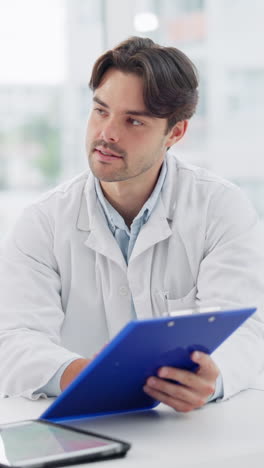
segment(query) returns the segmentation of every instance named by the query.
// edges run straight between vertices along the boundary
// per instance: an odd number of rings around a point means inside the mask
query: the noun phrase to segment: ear
[[[171,147],[172,146],[182,138],[186,132],[188,125],[188,120],[184,120],[176,123],[174,127],[170,130],[167,136],[167,140],[166,145],[167,147]]]

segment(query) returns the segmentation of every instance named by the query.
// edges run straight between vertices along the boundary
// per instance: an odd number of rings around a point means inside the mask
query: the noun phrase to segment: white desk
[[[107,467],[160,468],[196,468],[230,468],[263,468],[264,464],[264,391],[250,390],[240,394],[226,402],[212,403],[199,410],[194,411],[188,414],[179,414],[160,404],[157,410],[129,415],[112,416],[101,418],[79,421],[76,425],[107,435],[126,440],[132,443],[132,447],[124,459],[101,462],[89,466]],[[52,400],[39,400],[34,402],[20,398],[0,400],[0,424],[8,422],[39,417],[44,410],[50,404]]]

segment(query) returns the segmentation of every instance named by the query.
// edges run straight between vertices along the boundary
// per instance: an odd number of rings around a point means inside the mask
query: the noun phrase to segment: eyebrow
[[[153,119],[153,115],[149,112],[147,111],[133,110],[126,110],[125,113],[126,115],[143,116],[148,117],[152,117]],[[109,106],[104,102],[96,96],[94,96],[93,99],[93,101],[104,107],[109,109]]]

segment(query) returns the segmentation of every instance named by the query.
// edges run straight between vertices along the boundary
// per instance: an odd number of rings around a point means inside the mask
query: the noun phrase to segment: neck
[[[135,177],[124,181],[114,182],[107,182],[101,181],[101,186],[105,197],[109,202],[119,213],[123,218],[127,226],[130,227],[134,219],[137,215],[151,194],[156,184],[160,171],[160,167],[158,171],[150,177],[146,177],[144,172],[135,182]]]

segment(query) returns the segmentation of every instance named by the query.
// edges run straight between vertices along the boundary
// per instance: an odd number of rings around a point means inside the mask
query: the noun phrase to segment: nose
[[[103,127],[101,130],[101,137],[104,141],[109,142],[115,143],[119,141],[119,135],[120,131],[118,126],[117,123],[112,120],[109,119],[106,123],[105,121]]]

